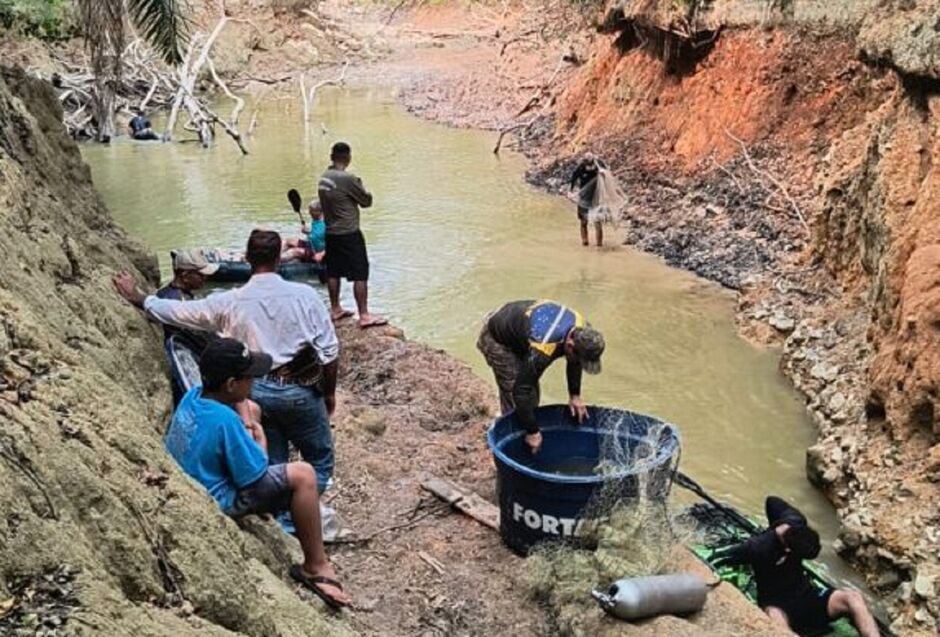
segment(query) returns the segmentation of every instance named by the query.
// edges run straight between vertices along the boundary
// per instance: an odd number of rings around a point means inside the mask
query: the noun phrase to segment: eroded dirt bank
[[[940,456],[938,415],[937,286],[940,270],[936,217],[940,72],[935,24],[940,14],[939,2],[786,3],[784,11],[754,10],[754,2],[689,3],[689,12],[675,10],[675,2],[611,2],[603,12],[578,14],[565,4],[421,8],[409,15],[402,29],[421,36],[406,58],[427,70],[403,91],[402,100],[414,113],[455,125],[514,130],[509,140],[533,159],[532,182],[561,191],[578,153],[590,147],[610,161],[630,196],[625,225],[625,241],[740,292],[740,329],[755,341],[783,345],[782,369],[805,395],[820,441],[808,451],[807,474],[836,504],[844,527],[839,549],[866,572],[874,589],[886,597],[899,634],[935,633],[940,619]]]

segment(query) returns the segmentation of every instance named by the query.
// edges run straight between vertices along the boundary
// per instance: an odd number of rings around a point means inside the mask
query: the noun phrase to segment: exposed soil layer
[[[510,9],[488,17],[464,12],[468,31],[485,34],[407,53],[431,71],[403,91],[402,101],[416,114],[452,124],[513,131],[510,142],[532,159],[531,181],[562,192],[580,151],[592,149],[610,162],[630,197],[624,221],[626,242],[741,292],[738,314],[742,331],[756,341],[784,346],[783,368],[803,393],[821,439],[808,453],[808,474],[835,502],[844,526],[839,548],[868,574],[873,588],[886,596],[897,632],[933,634],[940,616],[940,508],[940,467],[936,309],[936,188],[938,65],[937,2],[826,4],[793,2],[782,12],[747,13],[745,3],[709,2],[687,14],[666,2],[618,2],[604,15],[577,20],[557,6]],[[453,23],[458,8],[423,8],[412,17],[429,33]],[[570,25],[562,34],[536,27],[561,22]]]

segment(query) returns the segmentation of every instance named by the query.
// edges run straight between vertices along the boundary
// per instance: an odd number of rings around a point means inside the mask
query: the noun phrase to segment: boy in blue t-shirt
[[[308,210],[311,220],[309,227],[306,223],[302,224],[302,232],[306,235],[307,239],[289,239],[285,241],[286,250],[281,255],[282,262],[287,262],[295,260],[312,261],[320,264],[325,257],[326,241],[326,227],[322,209],[318,201],[314,201],[309,204]]]
[[[332,608],[347,606],[351,601],[336,578],[336,574],[326,555],[323,545],[316,477],[313,467],[304,461],[269,465],[264,433],[260,423],[260,408],[249,399],[253,378],[266,375],[271,370],[271,356],[252,351],[235,339],[220,338],[209,343],[199,360],[203,384],[187,392],[176,411],[165,437],[165,447],[187,474],[204,486],[228,516],[237,517],[252,514],[274,514],[290,510],[304,555],[304,564],[292,565],[290,575],[317,595]]]

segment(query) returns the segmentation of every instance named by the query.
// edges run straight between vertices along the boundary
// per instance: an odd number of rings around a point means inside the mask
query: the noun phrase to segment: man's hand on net
[[[531,452],[534,454],[538,453],[541,448],[543,440],[541,432],[534,432],[536,433],[527,434],[524,439],[526,444],[530,447]]]

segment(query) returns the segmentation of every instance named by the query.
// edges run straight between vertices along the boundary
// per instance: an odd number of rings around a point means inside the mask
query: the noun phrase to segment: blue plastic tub
[[[534,456],[524,442],[525,431],[518,425],[513,412],[496,420],[487,433],[488,445],[493,452],[497,471],[497,492],[500,510],[500,531],[505,544],[518,553],[526,555],[532,546],[547,540],[562,540],[576,545],[586,542],[581,536],[584,509],[601,486],[606,485],[605,497],[634,498],[638,495],[639,474],[634,467],[625,467],[613,476],[602,477],[592,472],[600,457],[604,437],[613,435],[609,423],[624,418],[628,426],[617,428],[621,441],[631,449],[646,438],[651,427],[661,425],[655,457],[645,464],[647,497],[665,500],[670,489],[672,474],[677,466],[680,443],[677,428],[652,417],[616,409],[591,407],[589,420],[579,426],[570,415],[565,405],[540,407],[535,413],[543,436],[543,447]]]

